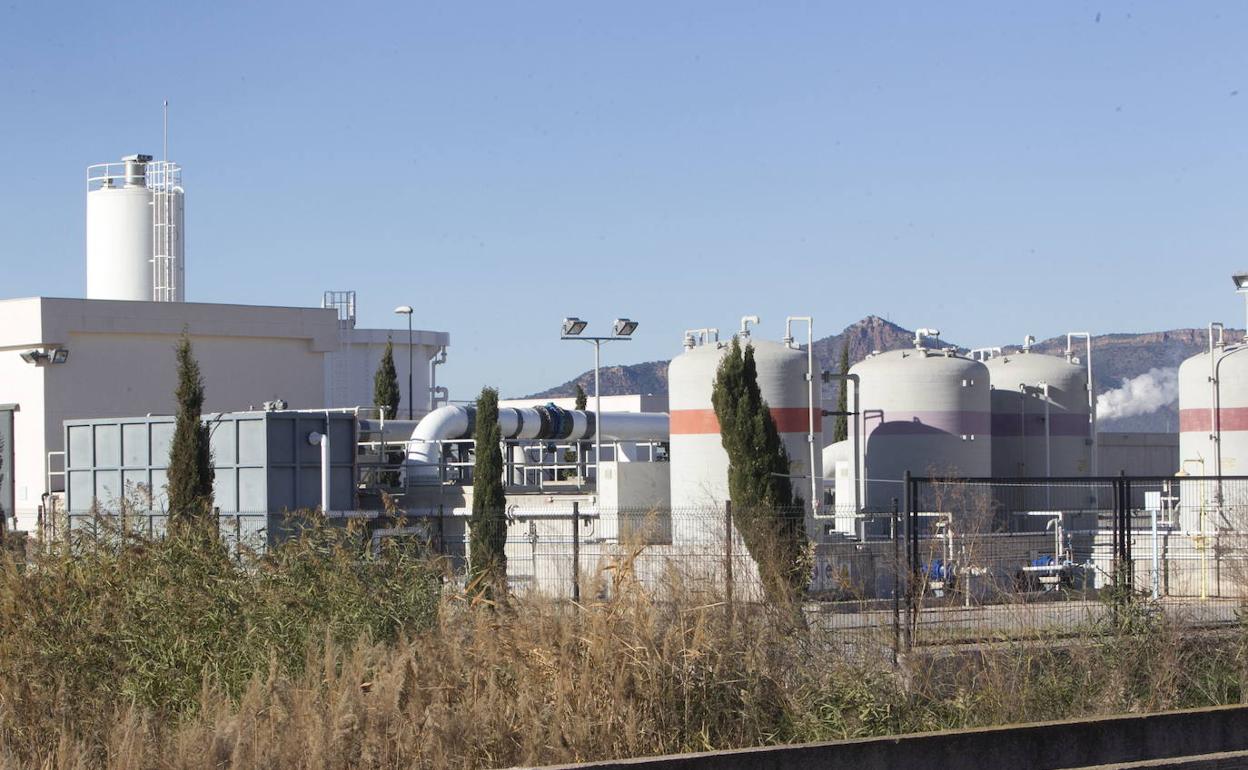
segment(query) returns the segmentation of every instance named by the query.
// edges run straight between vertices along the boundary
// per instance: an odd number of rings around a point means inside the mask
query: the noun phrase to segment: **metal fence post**
[[[445,542],[444,505],[439,504],[438,509],[438,518],[437,551],[439,555],[447,555]]]
[[[903,493],[905,501],[906,517],[904,532],[906,539],[906,620],[903,638],[905,649],[910,650],[914,643],[914,637],[917,630],[917,594],[919,563],[918,558],[918,544],[916,486],[910,472],[906,471],[903,477]]]
[[[1122,474],[1124,522],[1124,547],[1126,587],[1133,592],[1135,586],[1134,579],[1135,575],[1133,553],[1132,487],[1130,479],[1126,477],[1125,470]]]
[[[733,530],[731,508],[731,501],[725,501],[724,508],[725,554],[725,586],[726,616],[729,632],[732,627],[734,618],[733,597],[734,582],[733,571]]]
[[[235,556],[236,564],[241,564],[242,558],[241,549],[242,551],[241,530],[241,513],[236,512],[234,519],[235,527]]]
[[[898,499],[895,496],[892,500],[892,535],[894,574],[893,599],[893,646],[892,655],[894,667],[898,665],[901,640],[900,600],[900,591],[901,587],[900,578],[900,530]]]
[[[579,524],[579,502],[573,502],[572,511],[572,597],[573,601],[579,603],[580,599],[579,565],[580,559]]]

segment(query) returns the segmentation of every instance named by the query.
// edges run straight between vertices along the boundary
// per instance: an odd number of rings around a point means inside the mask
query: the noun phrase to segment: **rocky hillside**
[[[668,387],[667,373],[669,361],[655,361],[621,366],[603,366],[599,374],[603,395],[630,394],[666,394]],[[592,369],[574,379],[552,388],[525,397],[528,398],[550,398],[574,396],[576,385],[580,383],[585,392],[592,395],[594,391],[594,374]]]
[[[1177,404],[1174,400],[1173,371],[1183,360],[1207,347],[1206,331],[1202,329],[1178,329],[1138,334],[1108,334],[1093,337],[1093,373],[1099,395],[1119,390],[1137,401],[1132,407],[1104,411],[1100,424],[1102,431],[1172,431],[1177,429]],[[873,352],[913,346],[914,332],[877,316],[869,316],[843,329],[841,333],[816,340],[814,346],[817,363],[824,370],[836,371],[842,347],[847,345],[851,366]],[[658,394],[667,392],[667,361],[655,361],[632,365],[604,367],[601,372],[603,394],[643,393]],[[577,381],[590,393],[593,388],[593,370],[574,379],[529,397],[552,397],[573,395]],[[1067,339],[1060,337],[1037,342],[1033,349],[1045,353],[1062,353]],[[833,408],[838,394],[838,384],[832,383],[824,387],[825,408]],[[935,339],[930,346],[942,347],[951,345],[966,350],[953,342]],[[1140,393],[1153,398],[1153,403],[1139,404]],[[1240,339],[1242,332],[1228,330],[1228,339]],[[1133,382],[1123,390],[1126,380]],[[1005,347],[1016,348],[1017,343]]]

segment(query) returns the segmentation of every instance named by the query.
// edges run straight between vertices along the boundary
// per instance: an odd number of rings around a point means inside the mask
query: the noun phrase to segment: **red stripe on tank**
[[[685,409],[683,410],[671,410],[669,414],[671,435],[693,435],[716,434],[721,431],[714,409]],[[806,433],[809,425],[809,410],[805,407],[770,408],[771,415],[779,433]],[[815,412],[815,432],[821,431],[822,419],[821,414]]]
[[[1180,411],[1180,432],[1199,432],[1208,433],[1212,431],[1211,422],[1211,409],[1184,409]],[[1218,409],[1218,420],[1220,431],[1243,431],[1248,430],[1248,407],[1232,407]]]

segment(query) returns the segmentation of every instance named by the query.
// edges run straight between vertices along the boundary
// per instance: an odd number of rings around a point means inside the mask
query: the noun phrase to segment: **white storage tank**
[[[1211,346],[1212,350],[1186,359],[1179,368],[1179,472],[1194,476],[1248,476],[1248,344],[1226,345],[1219,331]],[[1222,529],[1241,530],[1248,526],[1248,486],[1239,481],[1202,483],[1193,481],[1180,484],[1179,528],[1188,531],[1203,530],[1206,535]]]
[[[153,197],[146,180],[146,170],[150,155],[128,155],[120,164],[101,164],[88,168],[87,222],[86,226],[87,278],[87,299],[152,301],[153,296]]]
[[[1065,477],[1087,476],[1092,473],[1093,441],[1087,371],[1077,358],[1034,353],[1027,344],[1021,351],[992,356],[984,361],[990,375],[992,424],[992,476],[1008,478]]]
[[[956,477],[985,477],[991,475],[992,467],[989,373],[984,364],[956,354],[952,349],[934,350],[921,347],[921,335],[917,335],[915,348],[873,354],[849,369],[860,378],[860,417],[850,422],[851,440],[860,429],[863,506],[865,510],[888,511],[894,498],[901,502],[905,494],[902,480],[906,471],[916,476]]]
[[[672,361],[669,368],[669,394],[671,469],[671,502],[674,511],[706,512],[721,509],[728,498],[728,458],[722,443],[712,401],[713,386],[719,363],[731,348],[730,343],[713,341],[691,347]],[[806,376],[808,365],[806,354],[795,347],[747,337],[741,341],[753,345],[761,397],[766,401],[790,460],[793,493],[810,506],[810,445],[807,439],[810,414]],[[699,517],[674,515],[673,520],[673,539],[684,542],[704,540],[708,534],[693,524]],[[816,387],[814,409],[816,442],[821,432],[821,400]],[[815,452],[815,478],[822,477],[820,452]]]
[[[1225,345],[1218,335],[1211,350],[1186,359],[1179,368],[1180,460],[1183,470],[1192,475],[1248,475],[1248,344]]]

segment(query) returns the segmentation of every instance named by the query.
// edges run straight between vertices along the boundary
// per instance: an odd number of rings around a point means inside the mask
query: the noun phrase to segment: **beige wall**
[[[64,419],[132,416],[173,412],[176,369],[174,347],[184,327],[188,330],[206,383],[206,411],[244,410],[280,396],[293,408],[317,408],[325,405],[325,354],[338,346],[338,322],[333,310],[182,303],[156,303],[38,298],[0,301],[0,402],[21,405],[15,423],[15,480],[19,528],[32,529],[44,489],[47,452],[62,450]],[[66,364],[35,366],[20,360],[21,351],[62,346],[70,351]]]

